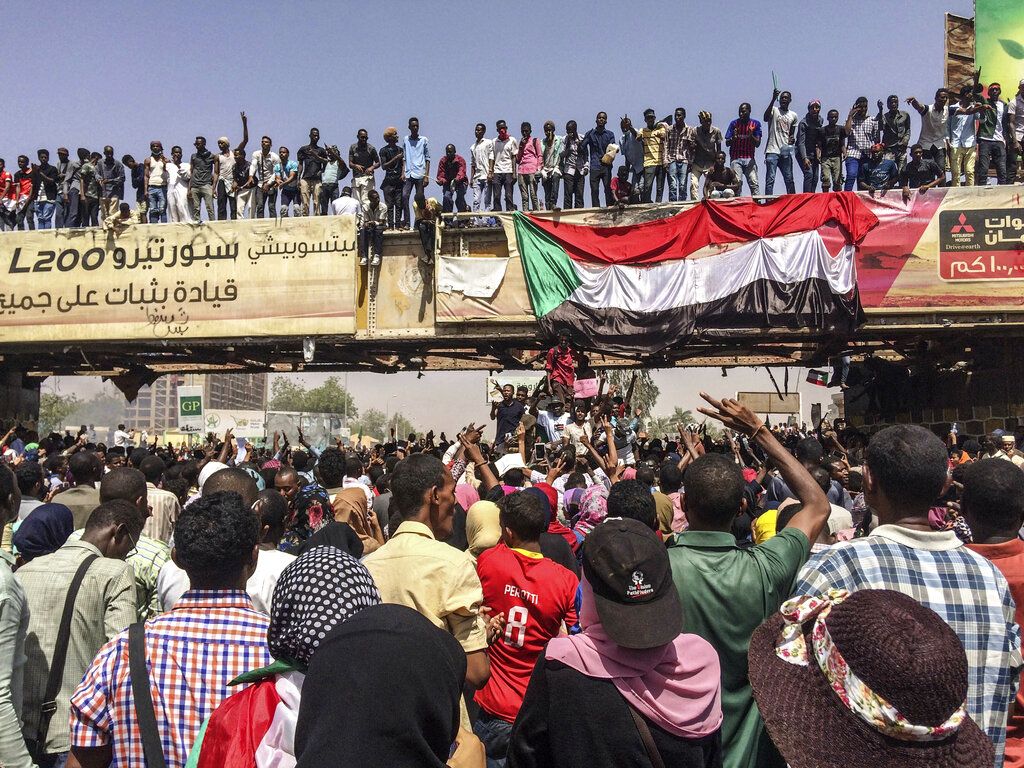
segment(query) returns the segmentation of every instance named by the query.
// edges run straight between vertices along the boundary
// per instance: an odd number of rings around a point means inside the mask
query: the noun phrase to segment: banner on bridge
[[[200,224],[130,225],[118,232],[97,228],[2,233],[0,245],[0,342],[40,341],[45,342],[164,340],[302,335],[346,335],[355,333],[356,234],[354,216],[212,222]]]

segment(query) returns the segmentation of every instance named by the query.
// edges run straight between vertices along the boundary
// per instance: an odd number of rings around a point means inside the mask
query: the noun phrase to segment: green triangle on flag
[[[574,264],[565,250],[556,240],[533,224],[528,217],[517,211],[513,215],[516,240],[534,314],[539,318],[547,314],[564,302],[582,283]]]

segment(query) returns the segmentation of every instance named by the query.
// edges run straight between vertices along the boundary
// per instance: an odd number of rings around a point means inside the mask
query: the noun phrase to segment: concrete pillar
[[[21,371],[5,369],[0,372],[0,425],[8,426],[15,421],[34,423],[38,420],[40,400],[40,386],[42,379],[25,377]]]

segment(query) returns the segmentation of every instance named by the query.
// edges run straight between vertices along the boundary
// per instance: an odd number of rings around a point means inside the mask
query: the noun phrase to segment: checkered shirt
[[[937,613],[958,635],[966,651],[968,663],[968,710],[971,717],[991,737],[996,749],[996,768],[1003,764],[1008,712],[1013,703],[1022,664],[1020,631],[1015,622],[1014,602],[1005,578],[991,562],[962,545],[954,532],[921,532],[890,525],[879,526],[870,537],[835,546],[811,558],[799,574],[795,590],[796,595],[820,594],[833,587],[853,591],[861,589],[888,589],[904,593]]]
[[[244,590],[213,591],[191,590],[185,593],[171,611],[146,622],[146,650],[156,719],[168,768],[183,768],[200,727],[222,700],[239,688],[228,689],[228,682],[243,673],[272,663],[267,644],[268,617],[256,611]],[[95,747],[113,743],[112,768],[146,768],[143,747],[134,709],[128,655],[128,634],[125,630],[102,648],[71,699],[71,742],[75,747]]]
[[[682,162],[687,164],[692,163],[694,147],[696,140],[694,127],[677,123],[669,129],[666,139],[667,146],[664,155],[665,162]]]
[[[867,157],[871,146],[879,141],[879,123],[875,117],[865,117],[861,118],[855,116],[851,122],[851,130],[847,142],[847,156],[851,158],[860,159]]]

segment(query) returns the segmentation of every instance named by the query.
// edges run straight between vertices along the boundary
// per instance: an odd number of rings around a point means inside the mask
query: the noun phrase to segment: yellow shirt
[[[405,605],[418,611],[437,626],[450,632],[468,654],[486,648],[486,623],[479,610],[483,600],[482,587],[473,562],[469,555],[435,539],[430,528],[419,522],[407,520],[403,522],[384,545],[363,560],[372,575],[384,602]]]
[[[754,545],[760,545],[776,535],[777,520],[779,512],[776,508],[764,512],[753,521],[752,527],[754,540]]]
[[[668,132],[668,130],[663,123],[657,123],[653,129],[644,128],[638,132],[638,137],[643,146],[643,164],[645,168],[648,167],[657,166],[662,164],[662,146]]]

